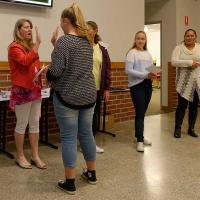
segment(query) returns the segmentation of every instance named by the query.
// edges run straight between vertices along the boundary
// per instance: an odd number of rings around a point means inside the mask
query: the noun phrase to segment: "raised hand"
[[[33,49],[37,54],[38,52],[38,51],[41,41],[41,37],[38,30],[38,28],[36,25],[35,29],[36,35],[36,39],[35,43],[33,47]]]
[[[53,45],[54,46],[55,46],[58,36],[59,30],[59,26],[58,26],[55,31],[54,31],[52,35],[51,42]]]
[[[37,25],[35,28],[36,36],[36,43],[40,44],[41,42],[41,37],[38,30],[38,29]]]

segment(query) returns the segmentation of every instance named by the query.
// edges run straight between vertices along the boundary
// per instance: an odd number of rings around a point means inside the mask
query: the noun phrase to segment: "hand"
[[[148,79],[156,79],[157,76],[155,76],[157,75],[151,72],[149,72],[148,75]]]
[[[160,77],[161,73],[161,70],[159,70],[156,74],[155,73],[156,77]]]
[[[200,66],[200,63],[198,63],[194,61],[193,62],[193,63],[191,67],[194,69]]]
[[[35,43],[39,45],[41,42],[41,37],[38,30],[38,29],[37,25],[35,28],[36,36],[36,42]]]
[[[58,26],[55,31],[54,31],[52,35],[51,42],[53,45],[54,46],[55,46],[58,36],[59,30],[59,26]]]
[[[104,93],[103,97],[105,100],[106,103],[109,99],[110,93],[110,91],[109,90],[105,90]]]
[[[39,32],[38,33],[38,28],[36,25],[35,29],[36,35],[36,41],[33,47],[34,52],[37,53],[38,53],[38,50],[41,42],[41,38]]]

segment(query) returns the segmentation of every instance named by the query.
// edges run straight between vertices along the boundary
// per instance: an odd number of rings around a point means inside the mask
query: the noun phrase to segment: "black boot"
[[[175,124],[174,137],[177,138],[181,138],[181,127],[185,113],[185,109],[184,111],[182,110],[177,109],[176,111],[175,118]]]
[[[198,135],[199,134],[195,133],[194,128],[198,112],[197,110],[190,110],[189,108],[189,125],[188,134],[193,137],[198,137]]]
[[[193,130],[195,129],[188,129],[188,134],[193,137],[198,137],[198,134]]]
[[[181,129],[176,129],[175,127],[174,136],[176,138],[181,138]]]

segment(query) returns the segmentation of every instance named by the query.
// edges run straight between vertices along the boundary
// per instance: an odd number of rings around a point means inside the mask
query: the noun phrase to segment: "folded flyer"
[[[160,72],[161,71],[160,68],[156,67],[158,66],[152,65],[148,67],[145,69],[149,72],[156,74]]]
[[[39,71],[35,74],[35,78],[34,76],[33,82],[35,82],[42,73],[43,72],[48,68],[48,65],[43,65]]]

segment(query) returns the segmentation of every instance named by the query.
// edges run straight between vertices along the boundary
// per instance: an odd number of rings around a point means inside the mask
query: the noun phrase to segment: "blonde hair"
[[[62,19],[67,18],[70,22],[75,29],[76,27],[76,29],[78,36],[82,37],[87,39],[90,44],[92,43],[92,40],[88,33],[88,29],[86,23],[84,19],[84,17],[80,8],[76,3],[74,3],[68,8],[64,9],[61,15],[61,17]]]
[[[145,32],[143,31],[138,31],[135,35],[134,42],[133,46],[130,48],[126,54],[127,55],[129,51],[137,47],[136,44],[136,42],[135,41],[139,33],[140,34],[141,33],[145,35],[146,42],[143,48],[143,50],[147,50],[147,36]]]
[[[30,24],[31,28],[33,28],[32,22],[30,20],[23,18],[21,19],[19,19],[16,23],[14,28],[13,37],[14,41],[20,44],[24,47],[26,51],[29,51],[33,46],[33,42],[32,37],[30,40],[26,40],[26,39],[22,37],[19,31],[26,21],[27,22]]]

